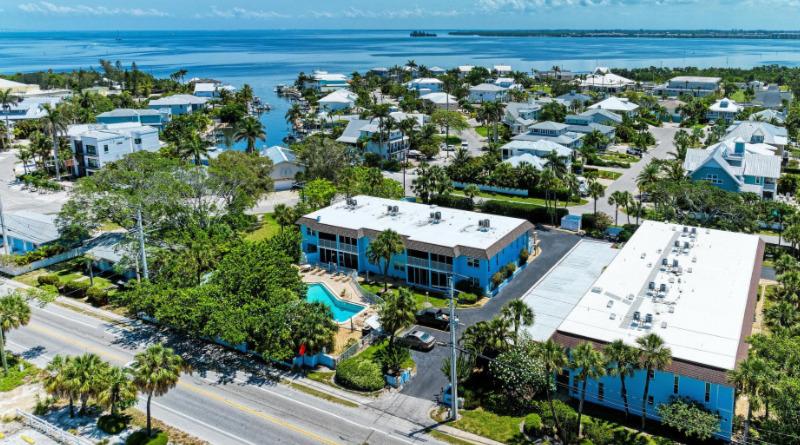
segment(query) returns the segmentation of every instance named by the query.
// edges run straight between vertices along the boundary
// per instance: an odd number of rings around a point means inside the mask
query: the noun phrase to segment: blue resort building
[[[209,98],[196,96],[185,94],[175,94],[177,95],[166,96],[158,99],[150,100],[148,104],[148,108],[170,114],[173,116],[188,114],[201,110],[205,108]]]
[[[120,108],[110,111],[98,114],[96,118],[97,123],[104,124],[133,123],[150,126],[156,128],[161,131],[169,121],[171,117],[169,109],[163,109],[159,110],[153,109],[141,109]]]
[[[491,296],[499,290],[492,282],[492,276],[511,262],[519,269],[522,251],[532,252],[534,243],[534,226],[526,220],[402,201],[360,195],[303,216],[298,221],[302,234],[302,249],[308,263],[378,275],[383,274],[383,264],[371,263],[367,257],[370,241],[383,231],[391,229],[399,233],[404,241],[404,251],[392,258],[389,267],[389,275],[414,287],[442,292],[448,287],[448,277],[453,276],[454,282],[467,280]]]
[[[637,338],[653,333],[661,337],[672,354],[671,364],[653,373],[646,401],[648,418],[659,419],[658,407],[671,401],[675,397],[689,398],[720,416],[717,438],[730,441],[735,413],[736,391],[726,375],[748,355],[747,338],[751,333],[765,242],[755,235],[645,221],[586,291],[552,335],[553,340],[570,349],[585,341],[601,348],[617,339],[635,347]],[[607,376],[587,382],[586,401],[619,410],[624,407],[619,376]],[[646,370],[640,370],[626,380],[630,413],[641,416]],[[573,397],[580,397],[580,387],[573,370],[565,369],[557,379]]]

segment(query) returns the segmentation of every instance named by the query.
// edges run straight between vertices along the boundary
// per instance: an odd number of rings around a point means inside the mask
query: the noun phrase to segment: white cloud
[[[93,15],[98,16],[125,15],[142,17],[146,16],[153,17],[165,17],[170,15],[166,12],[153,8],[111,8],[104,6],[90,6],[81,4],[73,6],[58,5],[47,1],[39,1],[19,4],[18,8],[23,11],[29,13],[33,13],[55,15]]]
[[[212,6],[210,11],[206,13],[199,13],[195,14],[195,18],[207,18],[211,17],[218,18],[233,18],[256,19],[290,18],[291,16],[286,14],[275,12],[277,11],[252,10],[239,7],[235,7],[227,9],[221,9],[216,6]]]

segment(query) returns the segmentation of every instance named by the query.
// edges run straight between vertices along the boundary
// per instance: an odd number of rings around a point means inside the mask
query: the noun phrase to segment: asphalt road
[[[458,332],[459,339],[465,328],[480,321],[491,319],[501,311],[502,307],[510,301],[519,298],[543,276],[581,239],[577,236],[554,230],[537,229],[537,235],[541,241],[542,254],[522,271],[498,294],[481,308],[457,310],[460,326]],[[440,371],[444,359],[449,356],[449,347],[438,344],[431,352],[412,351],[412,355],[417,364],[417,375],[402,390],[403,394],[428,400],[434,400],[448,382],[448,378]],[[434,335],[440,343],[449,344],[449,334],[444,331],[439,331],[427,327],[422,329]]]
[[[423,434],[421,425],[407,421],[388,412],[365,405],[355,408],[345,407],[301,392],[276,382],[263,365],[215,346],[179,337],[146,324],[118,317],[115,321],[98,319],[52,303],[44,308],[34,306],[31,322],[25,327],[11,332],[8,341],[8,348],[40,366],[45,366],[55,354],[74,355],[91,352],[116,365],[124,365],[132,361],[135,353],[158,341],[163,341],[180,353],[192,365],[193,373],[182,376],[177,387],[164,396],[153,399],[153,416],[214,444],[364,444],[398,444],[439,443]]]

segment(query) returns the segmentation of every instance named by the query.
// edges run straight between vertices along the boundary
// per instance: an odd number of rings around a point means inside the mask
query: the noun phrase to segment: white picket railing
[[[17,409],[16,414],[21,419],[23,424],[43,434],[64,445],[93,445],[93,442],[74,435],[32,414]]]

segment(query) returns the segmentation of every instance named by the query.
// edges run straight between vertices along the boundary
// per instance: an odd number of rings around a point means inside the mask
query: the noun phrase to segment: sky
[[[797,29],[800,16],[800,0],[460,0],[125,0],[0,0],[0,31],[211,29],[385,29],[552,29],[556,28],[589,29]]]

